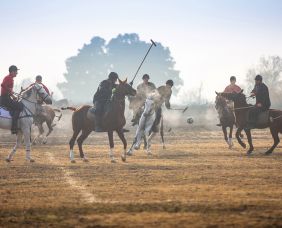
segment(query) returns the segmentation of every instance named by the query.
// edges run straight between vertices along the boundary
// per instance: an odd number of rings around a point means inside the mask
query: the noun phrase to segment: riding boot
[[[102,120],[101,116],[97,115],[95,115],[94,119],[95,127],[94,125],[95,132],[105,132],[102,127]]]
[[[15,113],[12,118],[12,122],[11,133],[13,134],[17,134],[18,129],[17,124],[18,117],[17,117]]]

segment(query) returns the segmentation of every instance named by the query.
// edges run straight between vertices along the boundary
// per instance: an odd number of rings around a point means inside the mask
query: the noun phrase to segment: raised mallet
[[[151,40],[151,44],[146,54],[138,68],[132,80],[129,84],[132,86],[135,79],[140,69],[148,54],[153,46],[156,46],[156,44],[151,38],[150,42]]]

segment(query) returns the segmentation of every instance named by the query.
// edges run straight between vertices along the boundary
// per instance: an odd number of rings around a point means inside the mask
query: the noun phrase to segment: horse
[[[248,152],[247,150],[247,155],[249,155],[253,152],[254,148],[252,142],[251,130],[245,127],[247,126],[248,111],[255,106],[248,104],[246,100],[246,96],[244,95],[243,90],[239,93],[216,93],[234,102],[234,109],[235,113],[236,121],[238,128],[236,132],[236,137],[240,145],[244,148],[246,148],[246,145],[239,137],[243,128],[247,136],[249,147]],[[271,109],[262,113],[258,116],[258,120],[256,124],[256,128],[259,129],[270,128],[271,134],[274,141],[272,147],[268,149],[265,153],[267,155],[271,154],[275,148],[276,148],[280,141],[278,133],[282,133],[282,111],[280,110]],[[268,114],[267,118],[263,117]]]
[[[19,132],[17,134],[16,144],[6,159],[7,162],[11,162],[12,158],[16,152],[17,148],[21,143],[22,136],[23,134],[26,148],[26,160],[30,162],[34,162],[34,159],[31,158],[31,148],[30,144],[31,132],[31,127],[33,123],[33,118],[35,114],[37,109],[41,105],[37,103],[39,99],[40,99],[47,104],[52,104],[52,99],[41,85],[36,83],[31,86],[19,94],[19,102],[21,102],[23,106],[23,110],[20,114],[18,121]],[[7,110],[5,116],[0,116],[0,128],[3,129],[10,130],[11,128],[12,120],[10,115]],[[1,109],[2,112],[6,109]]]
[[[59,118],[57,119],[58,121],[61,119],[62,115],[62,113],[61,114],[57,116],[56,113],[57,112],[61,112],[59,109],[54,109],[49,106],[45,105],[43,105],[42,108],[41,112],[40,112],[35,116],[34,120],[35,124],[38,128],[39,132],[37,136],[33,139],[32,144],[34,145],[38,143],[40,138],[43,134],[44,132],[43,123],[47,123],[46,124],[48,128],[48,131],[44,138],[42,139],[42,143],[45,144],[47,143],[48,136],[50,135],[53,130],[53,126],[54,127],[57,125],[53,123],[55,117]]]
[[[121,157],[122,161],[126,162],[126,154],[127,142],[124,136],[123,128],[126,122],[124,114],[125,108],[125,97],[129,95],[134,96],[136,95],[136,90],[131,87],[127,82],[127,80],[123,81],[119,80],[119,84],[117,86],[109,104],[109,109],[103,116],[102,122],[102,126],[108,134],[110,149],[109,155],[112,163],[116,162],[115,159],[113,150],[114,148],[113,131],[116,131],[123,144],[124,151]],[[85,105],[75,110],[72,116],[72,120],[73,134],[69,142],[70,150],[70,159],[73,164],[75,162],[74,157],[74,153],[73,149],[75,142],[76,138],[78,137],[77,141],[81,158],[86,162],[88,161],[83,151],[82,146],[83,142],[95,128],[95,122],[93,117],[89,110],[93,106]],[[73,109],[72,107],[68,107],[68,109]],[[81,131],[80,137],[78,136]]]
[[[139,109],[138,113],[141,113],[135,117],[138,119],[136,121],[139,123],[140,120],[142,112],[151,113],[151,117],[153,113],[152,110],[154,107],[153,105],[149,105],[147,102],[147,107],[144,107],[146,106],[143,101],[141,104],[140,99],[141,98],[129,97],[130,106],[131,108],[135,114],[136,116],[137,111],[137,109]],[[155,135],[155,132],[152,132],[150,128],[148,139],[145,133],[142,137],[144,142],[144,146],[143,148],[147,150],[147,154],[149,151],[149,147],[150,149],[151,143],[150,145],[152,139]],[[160,133],[162,144],[163,149],[167,148],[166,147],[165,144],[164,135],[164,131],[163,116],[161,116],[160,123],[159,133]],[[134,148],[136,143],[137,143],[137,138],[135,137],[131,146],[127,153],[128,155],[132,155],[133,149]],[[136,147],[136,149],[139,149],[140,145],[139,143],[139,146]],[[140,109],[140,105],[144,106],[142,107]],[[138,125],[138,128],[137,129],[140,127]],[[145,132],[148,133],[148,132],[149,131]],[[134,123],[133,126],[135,125]]]
[[[224,133],[224,138],[230,149],[233,147],[232,136],[233,131],[233,127],[235,123],[235,117],[233,112],[228,105],[228,104],[225,98],[217,94],[215,102],[215,107],[218,112],[219,116],[220,123],[222,127],[223,135]],[[229,136],[227,136],[227,127],[229,127]]]

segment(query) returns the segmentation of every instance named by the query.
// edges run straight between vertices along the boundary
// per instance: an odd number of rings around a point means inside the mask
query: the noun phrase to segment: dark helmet
[[[148,74],[144,74],[142,78],[143,80],[147,78],[147,79],[151,79],[150,78]]]
[[[235,76],[231,76],[230,79],[230,81],[236,81],[236,77]]]
[[[113,80],[117,80],[118,78],[118,74],[116,72],[112,72],[108,75],[108,79]]]
[[[10,73],[13,72],[20,70],[14,65],[11,65],[9,68],[9,70]]]
[[[167,80],[166,83],[166,84],[171,86],[171,88],[174,84],[175,83],[171,80]]]
[[[255,80],[258,81],[262,81],[262,76],[260,75],[256,75]]]
[[[35,79],[37,80],[35,81],[42,81],[42,76],[41,75],[37,75]]]

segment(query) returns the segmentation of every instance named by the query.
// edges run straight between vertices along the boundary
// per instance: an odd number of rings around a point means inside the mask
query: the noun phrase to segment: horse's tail
[[[66,107],[61,107],[61,110],[69,110],[76,111],[78,109],[74,107],[68,107],[70,106]]]

